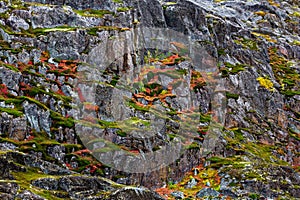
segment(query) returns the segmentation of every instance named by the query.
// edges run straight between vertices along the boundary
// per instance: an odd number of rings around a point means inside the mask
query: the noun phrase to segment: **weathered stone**
[[[21,74],[8,69],[4,67],[0,67],[0,79],[2,82],[2,83],[6,85],[9,90],[19,91],[19,84],[21,76]]]
[[[218,197],[220,193],[215,190],[211,188],[205,188],[201,190],[197,193],[196,197],[200,198],[207,197]]]
[[[17,195],[17,197],[22,199],[25,200],[46,200],[46,199],[40,196],[35,194],[32,192],[28,190],[25,190],[23,191]]]
[[[21,31],[21,29],[28,30],[29,28],[29,24],[23,19],[13,15],[9,17],[7,21],[8,25],[12,27],[13,29],[17,31]]]
[[[112,194],[106,199],[110,200],[114,200],[129,199],[141,200],[148,199],[158,200],[162,200],[164,199],[157,194],[147,189],[141,188],[137,188],[131,187],[133,188],[127,187],[129,188],[125,187],[125,188],[118,190]]]
[[[184,199],[184,193],[179,191],[175,191],[170,194],[174,197],[176,198],[174,199]]]

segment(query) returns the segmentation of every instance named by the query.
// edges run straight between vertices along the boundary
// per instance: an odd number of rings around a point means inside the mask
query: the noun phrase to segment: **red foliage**
[[[178,54],[176,54],[171,56],[170,56],[162,60],[161,59],[162,65],[174,65],[176,63],[176,59],[180,58]]]
[[[84,150],[81,150],[74,152],[74,154],[82,156],[80,155],[83,155],[91,154],[91,151],[87,149],[82,149]]]
[[[102,166],[99,162],[98,164],[92,164],[86,167],[87,168],[91,169],[90,170],[90,173],[93,173]]]
[[[80,88],[77,88],[77,93],[78,91],[79,98],[81,102],[85,102],[86,101],[84,97]]]
[[[72,169],[72,168],[70,164],[69,163],[65,163],[68,169],[69,168],[71,171]]]
[[[66,96],[65,95],[61,89],[59,89],[56,93],[60,95]]]
[[[29,137],[25,140],[29,141],[34,139],[34,137],[35,136],[32,135],[28,136]]]
[[[3,97],[7,97],[7,96],[9,93],[6,85],[4,84],[0,84],[0,95],[5,96]]]
[[[140,154],[139,150],[131,150],[128,152],[130,152],[137,155]]]
[[[22,91],[27,90],[27,91],[31,89],[31,86],[27,84],[24,82],[20,82],[20,88]]]

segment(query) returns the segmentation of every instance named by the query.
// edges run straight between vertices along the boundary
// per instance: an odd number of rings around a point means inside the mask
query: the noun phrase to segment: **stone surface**
[[[13,0],[0,2],[0,151],[11,151],[0,156],[1,176],[5,181],[0,184],[1,199],[43,199],[45,194],[36,192],[36,188],[49,190],[51,197],[78,199],[161,199],[157,194],[144,188],[124,187],[95,176],[103,176],[119,183],[130,185],[142,185],[154,189],[165,186],[161,191],[165,191],[173,187],[185,186],[182,193],[166,193],[176,198],[184,198],[191,188],[200,192],[190,198],[206,196],[239,199],[259,198],[270,199],[282,198],[287,199],[300,198],[299,189],[299,135],[300,131],[299,64],[300,54],[299,3],[293,0],[277,1],[234,1],[184,0],[175,2],[167,0],[122,1],[108,0],[73,1],[69,0],[34,0],[25,2]],[[213,124],[203,116],[197,116],[197,121],[188,122],[187,128],[195,127],[195,134],[187,136],[194,142],[167,167],[143,174],[120,172],[93,158],[90,150],[101,150],[116,159],[106,158],[114,165],[126,165],[120,157],[121,153],[108,150],[113,144],[134,154],[154,153],[172,141],[181,139],[176,136],[185,125],[179,122],[187,109],[200,109],[203,115],[213,115],[214,120],[220,122],[221,128],[212,127],[216,134],[208,134],[206,127]],[[163,88],[163,93],[145,97],[137,92],[147,92],[146,84],[140,80],[155,81]],[[178,54],[184,58],[185,62],[168,64],[158,50],[164,53]],[[164,119],[155,121],[157,112],[147,112],[139,107],[128,106],[135,101],[140,106],[156,106]],[[24,177],[24,172],[39,176],[24,181],[35,189],[21,187],[8,179],[17,179],[16,183]],[[167,72],[173,68],[181,72],[178,83],[172,85],[176,78]],[[142,67],[151,53],[156,56],[147,70]],[[157,98],[170,90],[176,97]],[[195,81],[206,79],[206,84],[193,88]],[[215,169],[219,175],[207,173],[204,177],[202,172],[209,169]],[[203,70],[202,78],[192,74],[192,70]],[[100,82],[100,87],[93,87],[86,79]],[[165,162],[160,155],[152,158],[158,163]],[[146,120],[154,121],[157,126],[147,126]],[[83,125],[73,119],[82,119],[89,123]],[[175,151],[168,155],[167,161],[175,156]],[[101,127],[89,126],[96,121]],[[145,162],[138,165],[146,167],[150,164]],[[188,181],[184,178],[186,173],[191,176]],[[153,77],[158,69],[164,71]],[[209,149],[208,154],[204,154],[205,150],[200,146]],[[154,130],[148,135],[147,128]],[[195,173],[189,174],[196,165]],[[207,188],[198,187],[203,183]],[[78,172],[89,176],[77,175]],[[117,126],[111,121],[118,121]],[[135,81],[140,84],[132,86]]]

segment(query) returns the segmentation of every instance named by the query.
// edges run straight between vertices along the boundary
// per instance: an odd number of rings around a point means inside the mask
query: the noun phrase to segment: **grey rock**
[[[0,196],[1,199],[4,200],[13,200],[14,199],[14,195],[9,194],[5,193],[1,193]]]
[[[33,28],[51,28],[59,26],[63,26],[67,25],[71,27],[91,27],[98,26],[103,23],[104,20],[102,18],[88,17],[82,17],[73,12],[72,8],[67,6],[63,7],[58,7],[60,6],[55,7],[41,6],[33,6],[29,8],[31,12],[35,13],[33,17],[31,19]],[[52,17],[55,16],[57,17]]]
[[[36,64],[40,62],[41,52],[41,50],[37,49],[33,49],[32,51],[31,49],[30,56],[32,59],[33,57],[33,63]]]
[[[30,60],[30,56],[29,53],[28,53],[25,51],[21,52],[18,54],[18,60],[23,63],[27,64]]]
[[[22,105],[23,105],[25,115],[32,128],[39,132],[42,130],[46,131],[49,136],[50,138],[51,136],[50,131],[51,123],[50,112],[49,110],[45,111],[40,108],[35,104],[31,104],[27,102],[29,101],[25,101]]]
[[[62,163],[64,162],[65,152],[65,147],[60,145],[54,145],[56,146],[51,146],[47,147],[47,149],[48,155],[49,155],[54,158],[58,160],[58,161]]]
[[[147,199],[156,200],[163,200],[163,198],[161,197],[156,193],[147,189],[143,188],[125,187],[115,192],[108,197],[107,200],[115,200],[128,199],[143,200]]]
[[[17,195],[17,197],[23,200],[46,200],[46,199],[36,194],[35,194],[32,192],[28,190],[25,190],[23,191]]]
[[[201,190],[197,193],[196,197],[198,198],[209,197],[217,197],[221,194],[215,190],[211,188],[205,188]]]
[[[12,27],[13,29],[17,31],[21,31],[21,29],[28,30],[29,28],[29,24],[23,19],[13,15],[11,15],[8,19],[7,21],[8,25]]]
[[[19,86],[21,75],[20,73],[16,72],[15,72],[4,67],[0,67],[0,80],[1,80],[3,84],[4,84],[9,88],[7,89],[17,91],[19,90]]]
[[[187,183],[186,188],[193,188],[197,185],[197,181],[193,178]]]
[[[17,193],[19,189],[19,185],[16,183],[9,183],[1,182],[0,185],[0,192],[5,193],[7,193],[13,195],[17,194]]]
[[[4,142],[6,143],[0,143],[0,150],[5,151],[14,150],[18,147],[14,145],[15,144]]]
[[[32,185],[46,190],[57,190],[58,188],[58,181],[57,179],[49,178],[39,178],[41,179],[34,180],[32,183]]]
[[[4,30],[0,28],[0,33],[3,40],[8,42],[12,41],[10,40],[11,38],[11,36],[4,31]]]
[[[108,10],[112,10],[114,5],[112,1],[110,0],[109,1],[103,0],[97,0],[86,2],[88,1],[83,1],[83,0],[75,2],[71,0],[62,1],[62,0],[26,0],[24,1],[36,2],[45,4],[60,5],[67,5],[72,7],[73,8],[83,10],[81,9],[86,9],[90,8],[91,9]]]
[[[1,157],[5,156],[4,157],[3,160],[8,163],[9,162],[11,163],[7,166],[11,166],[13,167],[15,171],[26,171],[25,167],[23,166],[30,167],[34,167],[40,169],[43,173],[51,175],[68,175],[73,174],[75,173],[67,169],[61,167],[55,164],[45,161],[38,157],[34,155],[30,155],[18,152],[8,152]],[[13,162],[14,162],[21,165],[22,167],[18,165],[13,164]],[[8,168],[3,168],[4,171]]]
[[[27,122],[25,118],[23,117],[13,118],[13,116],[6,114],[8,113],[2,112],[0,116],[0,125],[1,125],[0,129],[0,133],[3,134],[7,134],[8,137],[12,139],[19,140],[24,140],[26,136],[27,132]]]
[[[174,199],[184,199],[184,193],[180,191],[175,191],[170,194],[174,197],[176,198]]]

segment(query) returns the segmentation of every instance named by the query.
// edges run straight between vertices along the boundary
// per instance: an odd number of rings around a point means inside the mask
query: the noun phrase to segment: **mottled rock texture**
[[[233,0],[184,0],[174,1],[142,0],[76,0],[5,0],[0,2],[0,175],[0,199],[160,199],[164,198],[179,199],[211,198],[254,199],[300,199],[300,156],[300,36],[300,15],[299,2],[292,0]],[[95,159],[90,151],[99,150],[112,156],[110,166],[125,165],[124,160],[118,158],[119,152],[113,153],[112,147],[128,151],[134,155],[156,152],[164,146],[181,139],[178,135],[180,131],[195,128],[194,142],[186,146],[186,151],[167,167],[145,173],[122,172]],[[195,123],[182,123],[181,113],[197,109],[201,112]],[[219,126],[215,129],[216,137],[209,137],[207,127],[212,124],[211,116],[221,113]],[[156,106],[163,115],[157,120],[157,112],[149,112],[146,108]],[[142,185],[157,191],[161,195],[142,187],[131,187],[126,185]],[[145,134],[149,126],[155,130],[150,136]],[[157,125],[151,127],[146,122],[153,120]],[[169,74],[169,69],[176,69],[178,74]],[[156,163],[164,162],[161,157],[155,157]],[[205,146],[211,151],[203,155]],[[93,80],[91,85],[84,80]],[[99,137],[109,142],[98,141]],[[120,122],[117,127],[113,122]],[[93,88],[95,82],[100,84]],[[155,81],[160,84],[149,84]]]

